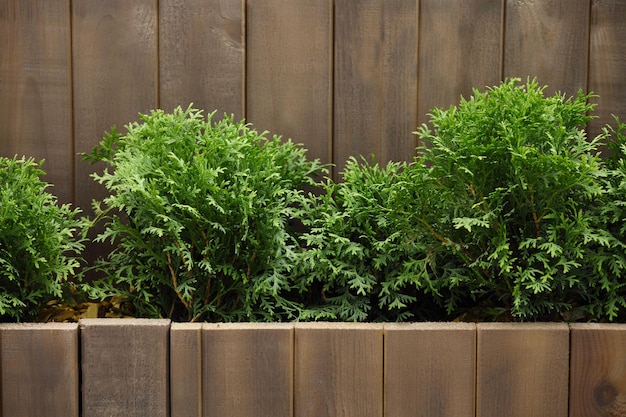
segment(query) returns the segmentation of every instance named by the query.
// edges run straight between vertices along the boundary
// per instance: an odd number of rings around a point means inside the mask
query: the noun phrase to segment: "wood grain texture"
[[[68,0],[41,0],[23,1],[8,0],[0,2],[0,155],[11,158],[16,155],[30,157],[38,161],[45,159],[43,167],[47,174],[43,180],[54,185],[49,191],[58,197],[60,202],[69,204],[73,199],[73,168],[71,66],[70,11]]]
[[[272,133],[305,145],[310,159],[318,158],[325,164],[332,162],[332,34],[333,28],[331,0],[298,1],[288,0],[248,0],[246,17],[247,27],[246,72],[247,119],[260,131],[267,130]]]
[[[504,0],[420,0],[419,43],[418,124],[425,123],[428,119],[427,113],[435,107],[446,108],[452,105],[457,105],[461,96],[468,98],[472,93],[472,87],[482,89],[486,86],[497,85],[501,79],[502,43]]]
[[[571,324],[571,333],[570,412],[570,417],[616,417],[626,415],[626,324]]]
[[[289,417],[293,415],[292,405],[293,385],[293,328],[291,324],[271,323],[267,324],[255,323],[213,324],[205,323],[202,332],[203,366],[203,412],[205,417],[227,417],[231,416],[244,417]]]
[[[73,76],[75,149],[77,153],[90,151],[115,124],[120,132],[124,131],[123,126],[138,119],[138,113],[147,113],[158,106],[157,20],[157,0],[107,0],[73,0],[72,6]],[[88,212],[93,198],[102,199],[106,194],[104,188],[88,177],[94,171],[102,172],[103,166],[99,164],[93,166],[83,161],[81,155],[76,155],[76,203]]]
[[[78,324],[65,324],[47,323],[45,324],[0,324],[0,416],[18,416],[41,417],[54,416],[79,417],[79,357]]]
[[[371,324],[337,323],[302,323],[295,325],[295,380],[294,407],[295,415],[299,417],[383,417],[383,325]]]
[[[626,2],[619,0],[592,0],[590,35],[589,90],[600,96],[596,99],[597,107],[594,113],[598,118],[593,120],[589,123],[588,130],[590,137],[594,137],[600,133],[603,126],[608,122],[614,125],[612,114],[616,115],[624,121],[626,120],[626,54],[623,49],[626,44]]]
[[[196,108],[205,110],[205,114],[217,111],[216,117],[221,118],[224,113],[233,114],[237,121],[244,117],[244,31],[243,0],[159,0],[159,31],[160,107],[171,112],[177,105],[186,108],[192,102]]]
[[[476,324],[464,323],[418,323],[414,324],[384,324],[384,366],[385,412],[387,416],[402,417],[473,417],[475,409],[476,335]]]
[[[169,391],[171,408],[171,417],[202,417],[202,332],[201,334],[202,324],[198,323],[172,323],[170,327],[170,387]]]
[[[476,417],[506,416],[511,417],[566,417],[568,413],[569,343],[569,329],[566,323],[477,323],[477,398]]]
[[[338,173],[342,171],[348,158],[363,156],[369,160],[373,153],[378,162],[384,164],[388,161],[411,160],[415,154],[416,138],[412,133],[417,124],[417,0],[335,0],[334,142],[333,158]]]
[[[524,81],[528,78],[536,77],[540,85],[547,85],[546,94],[550,95],[559,90],[569,96],[576,95],[579,89],[587,90],[587,72],[590,0],[565,0],[545,1],[507,0],[505,28],[504,77],[520,77]]]
[[[169,341],[170,320],[124,319],[83,319],[79,323],[81,333],[82,383],[82,417],[105,417],[114,416],[137,417],[149,416],[154,417],[169,417],[168,373]]]

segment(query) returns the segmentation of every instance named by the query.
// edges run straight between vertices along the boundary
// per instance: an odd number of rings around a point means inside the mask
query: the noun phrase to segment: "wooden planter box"
[[[76,324],[0,324],[0,416],[64,416],[180,417],[185,416],[269,417],[406,416],[582,417],[626,415],[626,324],[593,324],[533,323],[524,324],[480,323],[356,324],[346,323],[250,324],[217,324],[171,323],[167,320],[86,319]]]

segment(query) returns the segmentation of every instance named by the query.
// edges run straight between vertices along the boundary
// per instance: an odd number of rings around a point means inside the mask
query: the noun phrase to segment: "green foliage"
[[[433,320],[445,315],[440,306],[442,299],[437,283],[417,279],[417,270],[426,274],[433,272],[432,244],[405,227],[407,210],[414,211],[419,203],[427,203],[429,196],[406,193],[408,182],[428,181],[425,177],[418,178],[417,171],[407,171],[406,163],[389,163],[383,169],[376,163],[359,162],[353,158],[348,161],[340,183],[328,182],[323,193],[307,206],[304,223],[308,228],[301,238],[306,249],[300,258],[298,274],[301,280],[301,287],[311,298],[306,301],[310,308],[304,318],[350,321],[386,321]],[[421,192],[416,186],[414,191]]]
[[[4,320],[15,320],[20,321],[34,318],[41,303],[53,297],[59,298],[63,296],[66,282],[80,265],[81,259],[75,256],[83,250],[83,242],[75,236],[82,224],[77,216],[81,212],[66,205],[58,205],[56,197],[45,190],[50,186],[39,179],[44,174],[40,164],[31,159],[0,157],[0,317]]]
[[[509,80],[484,92],[474,90],[473,96],[446,110],[434,109],[430,115],[430,126],[424,125],[417,133],[426,146],[419,148],[419,156],[410,164],[391,163],[385,168],[351,160],[345,169],[343,182],[326,184],[326,193],[306,207],[308,232],[302,236],[304,250],[299,272],[301,288],[318,304],[309,313],[312,317],[354,321],[443,319],[496,320],[614,320],[625,315],[624,280],[626,268],[626,182],[624,124],[590,140],[583,130],[593,108],[587,95],[580,93],[571,99],[559,94],[546,98],[534,79],[521,86],[518,80]],[[605,161],[598,152],[611,135],[618,138],[607,145],[613,149],[612,158]]]
[[[95,202],[96,222],[104,224],[104,231],[96,240],[114,242],[114,250],[97,264],[97,269],[105,274],[105,278],[84,287],[92,297],[101,298],[115,294],[123,294],[131,300],[142,317],[168,317],[179,320],[281,320],[298,316],[301,306],[285,297],[294,288],[289,274],[299,249],[290,225],[297,217],[304,196],[303,187],[314,184],[313,176],[322,171],[317,161],[307,162],[304,149],[278,137],[268,139],[243,122],[236,122],[227,117],[213,123],[211,113],[206,120],[200,112],[189,107],[186,111],[178,108],[171,115],[159,110],[141,117],[141,122],[128,125],[125,136],[112,130],[86,158],[95,162],[103,161],[113,168],[93,177],[111,193],[101,202]]]
[[[569,98],[559,94],[546,98],[534,80],[520,86],[517,80],[510,80],[485,92],[474,90],[474,96],[447,110],[433,109],[430,121],[435,131],[423,125],[418,135],[430,144],[416,164],[430,165],[430,176],[438,181],[432,192],[438,196],[441,214],[426,220],[431,235],[439,237],[455,267],[466,271],[455,284],[466,297],[492,309],[495,315],[509,316],[517,320],[546,320],[564,318],[613,319],[626,304],[623,291],[625,241],[607,229],[603,208],[612,199],[606,185],[610,172],[597,152],[607,135],[588,140],[584,128],[593,106],[588,103],[590,96],[579,93],[577,97]]]

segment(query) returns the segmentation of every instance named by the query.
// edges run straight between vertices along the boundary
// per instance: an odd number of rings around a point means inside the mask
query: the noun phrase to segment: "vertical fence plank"
[[[589,90],[593,92],[599,96],[596,101],[598,105],[594,114],[599,117],[589,122],[589,136],[594,137],[600,133],[603,126],[607,123],[613,124],[612,114],[619,116],[622,120],[626,122],[626,54],[623,49],[626,44],[626,3],[621,0],[592,0],[590,37],[589,84]]]
[[[295,416],[302,417],[381,417],[383,412],[383,326],[374,324],[336,323],[302,323],[295,326],[295,384],[294,404]]]
[[[305,145],[309,158],[318,158],[324,163],[331,163],[332,107],[332,0],[319,0],[303,2],[288,0],[248,0],[247,5],[246,92],[247,100],[247,120],[253,123],[258,130],[266,130]]]
[[[385,415],[397,417],[473,417],[475,408],[476,336],[476,325],[468,323],[419,323],[415,324],[384,324],[384,363]]]
[[[170,327],[170,393],[171,417],[202,417],[202,348],[201,344],[202,334],[202,323],[172,323]]]
[[[47,174],[43,179],[55,186],[49,191],[56,195],[63,204],[73,200],[73,159],[71,100],[70,16],[68,0],[48,0],[28,1],[6,0],[0,3],[0,155],[11,158],[16,155],[46,160],[43,168]]]
[[[293,325],[277,323],[262,324],[258,323],[207,324],[202,329],[203,369],[203,410],[205,417],[227,417],[231,416],[244,417],[289,417],[293,415],[292,405],[293,387]]]
[[[334,162],[337,167],[337,172],[341,172],[350,156],[370,158],[373,153],[378,162],[383,164],[390,160],[411,160],[415,153],[416,137],[412,134],[417,123],[417,0],[335,0],[335,54],[334,117]]]
[[[169,417],[168,373],[169,341],[170,320],[116,319],[84,319],[79,322],[81,333],[82,379],[82,417],[103,417],[114,416],[137,417],[149,416],[154,417]]]
[[[518,416],[551,417],[567,416],[568,412],[569,344],[569,329],[566,323],[513,323],[478,323],[477,328],[477,401],[476,416],[481,417],[503,416],[514,417]]]
[[[79,413],[78,324],[65,324],[48,323],[44,324],[0,324],[0,416],[23,416],[36,417],[53,416],[78,417]]]
[[[474,87],[481,89],[486,86],[498,84],[501,78],[501,60],[503,23],[502,19],[504,6],[503,0],[420,0],[419,44],[418,121],[420,125],[428,120],[427,113],[435,107],[444,108],[457,104],[461,96],[468,98]]]
[[[192,102],[195,108],[203,109],[207,113],[217,110],[216,117],[221,118],[224,113],[233,115],[238,120],[244,117],[244,79],[244,52],[243,5],[241,0],[159,0],[159,50],[160,82],[160,107],[169,112],[179,105],[185,108]]]
[[[576,96],[578,89],[587,90],[587,71],[590,0],[559,0],[546,2],[540,1],[507,0],[505,30],[504,77],[520,77],[525,81],[527,77],[536,77],[540,85],[547,85],[546,94],[551,94],[557,91]]]
[[[571,362],[570,385],[570,417],[609,417],[626,415],[626,324],[571,324]]]
[[[72,11],[74,119],[75,147],[78,153],[90,151],[102,138],[105,131],[116,125],[123,131],[122,126],[137,119],[138,112],[145,113],[157,106],[157,13],[157,0],[107,0],[72,0]],[[89,173],[103,169],[100,165],[94,167],[83,161],[81,155],[76,156],[76,203],[84,209],[89,209],[93,198],[101,199],[107,193],[89,177]]]

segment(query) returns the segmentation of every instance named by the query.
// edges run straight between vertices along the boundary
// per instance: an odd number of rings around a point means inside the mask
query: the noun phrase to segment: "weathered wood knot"
[[[613,384],[606,380],[602,380],[596,387],[593,393],[596,404],[602,407],[605,407],[611,405],[618,393],[616,389]]]

